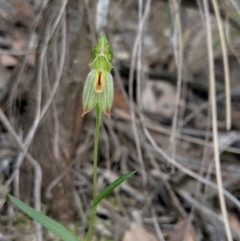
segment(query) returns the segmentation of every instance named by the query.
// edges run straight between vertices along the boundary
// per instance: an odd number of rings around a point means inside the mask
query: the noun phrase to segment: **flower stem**
[[[96,109],[96,125],[95,130],[94,149],[94,158],[93,177],[93,203],[97,195],[97,171],[98,153],[99,134],[101,119],[102,112],[99,106],[97,104]],[[92,211],[91,209],[91,214],[90,218],[88,231],[87,236],[87,241],[91,241],[92,237],[94,223],[96,211],[96,209],[95,207]]]

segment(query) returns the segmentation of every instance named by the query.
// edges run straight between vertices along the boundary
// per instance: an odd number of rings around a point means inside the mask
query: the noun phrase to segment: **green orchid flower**
[[[110,72],[113,67],[111,63],[113,57],[113,53],[111,48],[108,43],[107,38],[103,35],[102,35],[93,49],[91,53],[92,62],[90,63],[91,70],[87,77],[84,87],[83,92],[83,112],[82,117],[87,113],[93,109],[98,105],[103,112],[110,118],[110,111],[112,107],[114,95],[113,84],[113,80],[112,76]]]

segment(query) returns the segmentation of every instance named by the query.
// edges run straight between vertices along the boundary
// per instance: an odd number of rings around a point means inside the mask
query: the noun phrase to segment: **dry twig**
[[[231,129],[231,103],[230,84],[230,79],[229,66],[227,49],[226,44],[225,36],[223,28],[223,26],[221,18],[218,4],[216,0],[212,0],[212,2],[213,6],[217,21],[220,38],[222,51],[223,55],[224,70],[225,78],[225,86],[226,106],[226,129],[229,130]]]
[[[182,27],[180,13],[180,2],[175,1],[177,0],[172,0],[173,9],[172,12],[172,16],[175,28],[174,49],[175,60],[176,62],[178,74],[177,81],[177,91],[175,99],[175,107],[173,120],[171,136],[170,141],[170,148],[172,152],[172,158],[175,159],[176,149],[176,138],[175,138],[178,131],[177,128],[179,112],[179,106],[181,97],[182,81],[183,61],[183,48]],[[173,173],[174,169],[172,169]]]
[[[214,59],[212,45],[213,47],[212,40],[212,33],[210,20],[209,11],[208,1],[204,0],[203,2],[206,21],[207,41],[208,50],[209,62],[209,72],[210,90],[210,94],[212,114],[212,125],[213,131],[214,151],[214,155],[216,172],[217,182],[218,188],[219,198],[221,209],[223,215],[224,223],[228,240],[228,241],[232,241],[232,236],[228,219],[226,205],[225,200],[222,189],[222,184],[221,169],[219,151],[218,129],[217,126],[217,112],[216,103],[215,82],[215,81]]]

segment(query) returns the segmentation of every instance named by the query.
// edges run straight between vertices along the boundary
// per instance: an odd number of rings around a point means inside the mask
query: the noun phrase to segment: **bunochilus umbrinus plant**
[[[103,111],[110,119],[110,111],[112,107],[114,95],[113,83],[113,79],[111,74],[113,54],[111,47],[109,45],[106,37],[102,35],[93,49],[91,53],[91,60],[90,66],[91,70],[87,77],[83,91],[83,110],[82,117],[94,108],[96,111],[96,123],[94,144],[93,165],[93,198],[90,212],[90,216],[87,235],[82,239],[85,241],[91,241],[93,233],[94,223],[97,207],[101,200],[109,194],[118,186],[127,179],[131,177],[136,172],[134,171],[130,172],[121,176],[111,183],[98,195],[97,188],[97,172],[98,150],[99,133],[102,113]],[[60,238],[65,241],[79,241],[79,238],[59,223],[42,213],[29,206],[15,197],[10,195],[9,196],[10,200],[21,210]]]

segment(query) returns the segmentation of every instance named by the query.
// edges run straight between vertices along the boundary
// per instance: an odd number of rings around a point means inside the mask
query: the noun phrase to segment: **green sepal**
[[[88,74],[87,79],[84,86],[83,93],[83,112],[82,116],[83,116],[97,106],[98,104],[100,108],[110,119],[110,111],[112,107],[114,95],[113,83],[113,79],[111,73],[106,71],[101,70],[102,73],[104,77],[104,81],[103,79],[104,84],[103,89],[101,93],[96,92],[94,86],[95,79],[99,72],[99,70],[90,70],[92,71]]]
[[[108,71],[110,72],[113,67],[111,64],[111,62],[113,58],[113,53],[111,48],[108,43],[107,39],[105,35],[102,35],[95,46],[92,50],[91,55],[92,61],[90,65],[91,69],[96,70],[101,70]]]

